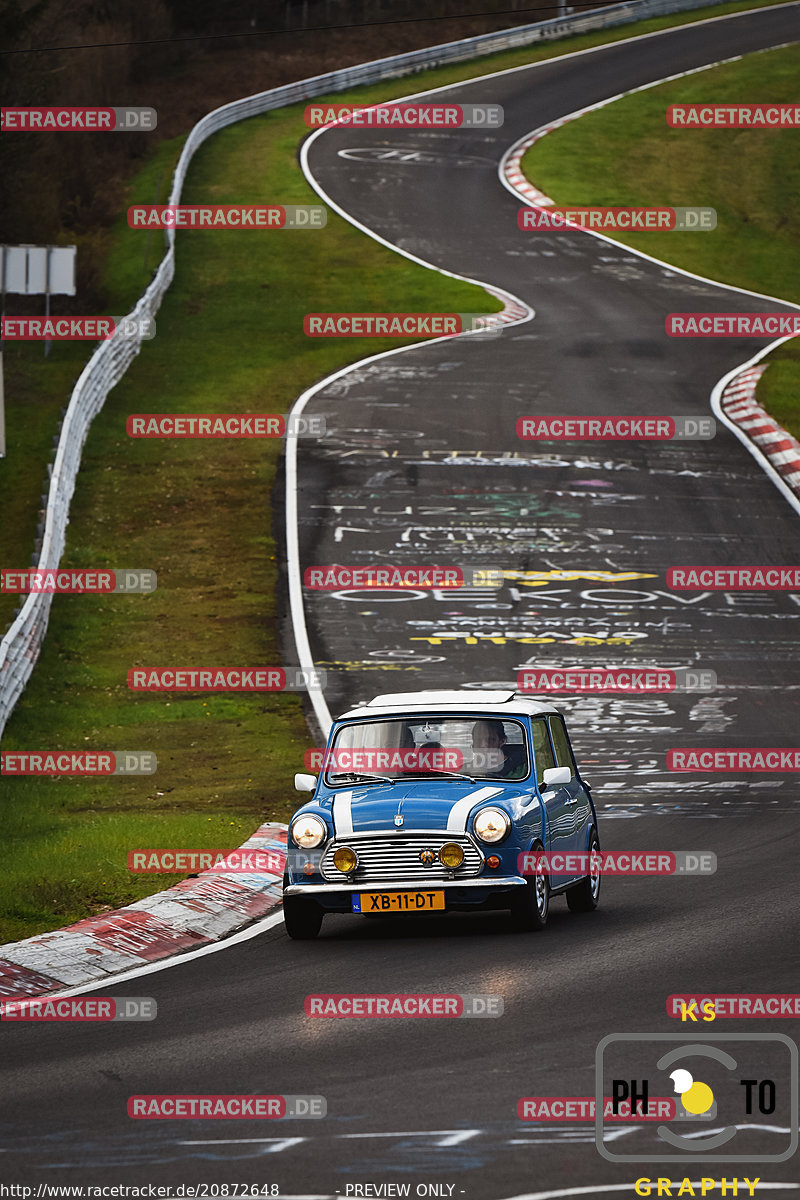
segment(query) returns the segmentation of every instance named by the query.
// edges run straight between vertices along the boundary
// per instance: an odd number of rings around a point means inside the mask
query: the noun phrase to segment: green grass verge
[[[278,661],[274,620],[276,575],[270,501],[280,447],[277,443],[129,441],[124,418],[134,411],[283,412],[308,384],[349,362],[398,344],[389,340],[311,342],[301,333],[304,311],[493,311],[497,305],[481,290],[420,268],[362,236],[331,212],[324,232],[180,234],[177,275],[157,316],[158,337],[144,348],[91,427],[72,508],[64,566],[155,567],[159,590],[143,597],[56,597],[42,656],[4,736],[4,749],[150,749],[160,757],[157,776],[99,779],[3,779],[4,872],[0,876],[0,942],[19,939],[140,898],[175,881],[177,876],[130,876],[125,868],[127,851],[138,846],[234,846],[245,839],[261,819],[286,819],[296,804],[291,781],[310,739],[297,696],[134,694],[126,688],[126,671],[133,665],[264,665]],[[3,563],[23,567],[29,558],[45,463],[59,409],[85,359],[85,347],[59,344],[45,361],[40,346],[14,346],[6,355],[9,455],[0,472],[0,503],[13,517],[3,534]],[[184,193],[184,201],[315,203],[296,162],[297,144],[306,131],[300,105],[250,120],[217,135],[196,155]],[[385,99],[656,29],[755,6],[737,2],[527,50],[509,52],[332,97],[336,101]],[[122,216],[110,237],[106,312],[125,312],[142,291],[161,256],[161,235],[131,231]],[[182,140],[162,143],[130,186],[130,203],[163,201]],[[9,619],[13,598],[1,597],[0,615]]]
[[[743,59],[623,98],[552,133],[533,146],[523,158],[523,171],[536,185],[562,205],[701,205],[716,208],[718,221],[715,232],[613,234],[616,240],[700,275],[800,304],[800,216],[796,201],[800,191],[800,144],[795,130],[682,130],[666,127],[665,112],[667,105],[739,101],[795,103],[800,69],[800,47],[794,46],[751,54]],[[796,347],[789,343],[771,355],[771,365],[759,385],[759,399],[788,430],[800,437],[800,357]]]

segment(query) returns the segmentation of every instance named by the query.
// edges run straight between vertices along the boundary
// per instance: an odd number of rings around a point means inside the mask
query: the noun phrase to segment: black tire
[[[284,919],[287,935],[294,940],[313,940],[319,934],[324,913],[319,904],[312,900],[292,896],[284,897],[283,904]]]
[[[573,912],[590,912],[595,910],[599,902],[599,897],[601,882],[601,876],[599,870],[593,873],[590,865],[590,873],[577,884],[566,891],[566,898],[569,909]],[[589,855],[599,851],[599,842],[597,836],[593,831],[589,844]]]
[[[550,891],[549,878],[543,870],[527,878],[525,888],[520,888],[512,903],[511,911],[514,927],[522,931],[537,932],[542,930],[546,927],[550,906]],[[540,843],[533,847],[534,852],[544,850]]]

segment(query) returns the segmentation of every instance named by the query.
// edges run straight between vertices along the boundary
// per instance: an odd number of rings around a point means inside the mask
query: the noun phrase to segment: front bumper
[[[327,883],[289,884],[284,890],[284,897],[302,897],[314,900],[328,911],[352,912],[351,897],[354,893],[369,893],[405,891],[444,891],[446,910],[467,909],[484,906],[508,907],[508,893],[526,885],[525,877],[516,875],[490,878],[454,880],[433,880],[425,886],[417,880],[403,880],[383,881],[379,884]]]

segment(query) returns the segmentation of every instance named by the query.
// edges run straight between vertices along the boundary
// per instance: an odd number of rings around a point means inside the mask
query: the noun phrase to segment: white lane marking
[[[716,419],[724,423],[744,446],[799,515],[800,513],[800,499],[783,477],[775,468],[770,460],[750,438],[740,426],[728,416],[722,405],[722,396],[729,381],[742,371],[753,365],[791,338],[787,337],[770,344],[758,352],[753,357],[736,367],[721,378],[715,385],[710,398],[711,407]]]
[[[468,813],[474,805],[503,791],[502,787],[495,787],[487,786],[465,795],[453,805],[448,816],[447,830],[453,832],[465,832]]]
[[[352,817],[352,789],[344,792],[337,793],[334,797],[332,814],[335,828],[335,834],[337,838],[350,836],[354,831]]]
[[[559,1200],[559,1198],[600,1193],[627,1191],[634,1189],[635,1184],[632,1182],[627,1184],[597,1185],[551,1190],[533,1193],[527,1193],[508,1198],[506,1200]],[[757,1185],[758,1190],[787,1188],[796,1189],[800,1184],[794,1183],[762,1182]],[[691,1186],[700,1188],[700,1181],[691,1181]]]
[[[251,926],[216,943],[198,948],[162,961],[148,964],[90,983],[55,993],[49,993],[41,999],[53,1000],[64,997],[77,996],[90,992],[100,991],[126,981],[175,967],[204,956],[218,952],[256,937],[284,921],[283,912],[280,908],[276,913],[268,915]]]
[[[230,1139],[179,1140],[176,1145],[225,1145],[248,1144],[265,1144],[273,1142],[277,1143],[269,1149],[266,1153],[277,1153],[309,1140],[304,1137],[287,1137],[285,1138],[252,1138]]]
[[[454,1146],[470,1139],[483,1132],[480,1128],[470,1130],[416,1131],[377,1133],[358,1133],[339,1135],[344,1139],[366,1138],[396,1138],[415,1137],[434,1137],[442,1139],[434,1143],[437,1148],[446,1148]]]

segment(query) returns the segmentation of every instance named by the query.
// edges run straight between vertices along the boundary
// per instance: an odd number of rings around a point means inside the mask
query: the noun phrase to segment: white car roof
[[[344,713],[340,719],[358,717],[390,716],[422,710],[453,711],[472,711],[500,716],[538,715],[559,712],[557,708],[546,699],[538,700],[511,690],[462,689],[458,690],[423,690],[401,693],[382,694]]]

